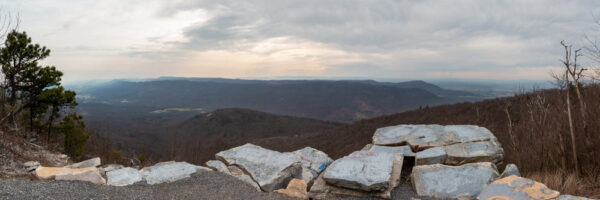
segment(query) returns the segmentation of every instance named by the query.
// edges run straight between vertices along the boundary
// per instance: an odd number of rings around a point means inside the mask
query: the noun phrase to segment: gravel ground
[[[153,185],[139,184],[125,187],[99,186],[85,182],[61,181],[32,181],[25,179],[0,179],[0,199],[108,199],[126,199],[128,200],[139,199],[245,199],[249,200],[256,199],[266,200],[273,199],[292,199],[282,195],[273,193],[257,192],[250,186],[232,177],[216,172],[202,172],[195,175],[191,178],[169,183]],[[409,199],[416,196],[409,185],[402,185],[393,192],[392,199]]]

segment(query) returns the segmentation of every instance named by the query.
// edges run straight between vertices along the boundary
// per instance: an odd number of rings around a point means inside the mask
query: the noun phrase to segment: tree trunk
[[[576,176],[580,176],[580,171],[578,159],[577,154],[577,147],[576,143],[572,117],[570,101],[570,83],[571,82],[567,81],[566,101],[567,107],[567,113],[569,124],[571,140],[573,159],[575,167],[576,172]]]

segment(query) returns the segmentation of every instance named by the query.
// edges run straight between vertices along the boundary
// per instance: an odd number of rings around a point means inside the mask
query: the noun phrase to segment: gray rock
[[[305,147],[305,148],[292,152],[297,155],[301,158],[302,164],[302,165],[311,169],[319,173],[327,167],[333,160],[325,153],[316,149],[309,147]]]
[[[423,150],[429,148],[467,142],[488,141],[496,138],[489,130],[481,127],[470,125],[450,125],[446,126],[436,125],[396,125],[377,129],[373,137],[373,144],[387,146],[396,146],[406,144],[410,145],[413,150]]]
[[[415,157],[416,154],[415,154],[409,146],[385,146],[373,145],[372,147],[367,150],[378,152],[386,152],[396,154],[402,154],[403,156],[410,157]]]
[[[445,162],[447,155],[444,147],[433,147],[435,148],[430,148],[417,153],[416,152],[415,165],[420,165],[443,164]]]
[[[60,180],[79,181],[83,181],[90,182],[95,184],[102,185],[106,184],[106,180],[102,177],[97,169],[95,170],[91,170],[79,172],[69,173],[65,173],[59,174],[55,176],[55,180]]]
[[[230,174],[230,171],[228,170],[226,165],[222,162],[218,160],[210,160],[206,162],[206,165],[207,167],[219,172],[227,174]]]
[[[238,167],[234,166],[233,166],[226,167],[230,173],[230,175],[248,184],[253,187],[256,191],[262,191],[260,187],[249,175],[245,174],[243,170]]]
[[[360,190],[351,189],[340,187],[333,185],[327,184],[323,177],[325,173],[321,173],[314,182],[309,191],[309,197],[312,199],[338,199],[342,198],[345,199],[349,196],[357,197],[362,198],[370,198],[374,197],[376,198],[391,199],[391,191],[395,189],[399,185],[400,181],[401,174],[403,161],[403,156],[399,155],[395,155],[395,159],[389,187],[383,191],[372,191],[368,192]]]
[[[466,163],[483,162],[489,162],[498,163],[503,160],[504,152],[502,148],[499,143],[495,140],[491,140],[488,141],[460,143],[447,146],[445,148],[447,155],[445,164],[454,165],[461,165]]]
[[[319,173],[309,168],[303,166],[302,169],[301,177],[295,177],[302,180],[310,187],[313,183],[315,178],[316,179],[318,177]]]
[[[100,165],[101,165],[101,161],[99,157],[97,157],[77,163],[75,163],[70,165],[64,166],[67,168],[83,168],[92,167],[96,167]]]
[[[37,161],[30,161],[23,163],[23,164],[25,168],[28,172],[34,171],[36,169],[40,166],[40,163]]]
[[[140,170],[141,176],[145,179],[148,184],[155,184],[167,182],[171,182],[190,177],[190,175],[199,171],[213,171],[208,168],[194,165],[184,162],[176,162],[171,161],[167,162],[159,163],[153,166],[149,167],[145,167]]]
[[[104,166],[99,168],[100,173],[104,176],[105,176],[107,172],[120,169],[124,168],[124,166],[123,165],[115,164],[107,164],[109,165],[104,165]]]
[[[585,197],[583,197],[569,195],[561,195],[557,197],[556,200],[593,200]]]
[[[459,166],[450,166],[439,164],[415,166],[412,171],[411,180],[416,192],[419,196],[424,196],[443,199],[449,199],[464,198],[473,199],[480,193],[484,185],[489,183],[499,176],[494,164],[487,162],[481,163],[472,163]]]
[[[107,185],[116,186],[124,186],[133,184],[142,181],[142,176],[137,169],[136,169],[128,167],[127,168],[123,168],[115,170],[110,171],[106,173],[107,179]]]
[[[396,154],[384,152],[363,151],[363,150],[354,152],[351,154],[335,161],[324,171],[323,179],[329,184],[350,189],[359,189],[365,191],[383,191],[389,188],[393,170],[393,166],[396,158]],[[404,157],[399,155],[398,157],[402,158]]]
[[[273,190],[285,188],[291,179],[295,177],[300,177],[302,172],[302,167],[301,162],[298,160],[298,156],[293,153],[283,153],[267,149],[251,144],[246,144],[241,146],[217,153],[216,158],[228,165],[236,165],[246,172],[259,184],[263,191],[273,191]]]
[[[511,163],[512,164],[507,164],[503,172],[501,173],[500,178],[504,178],[513,175],[521,177],[519,170],[516,165]]]

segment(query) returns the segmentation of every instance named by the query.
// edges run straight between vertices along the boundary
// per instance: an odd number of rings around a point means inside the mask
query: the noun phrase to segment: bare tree
[[[571,138],[571,142],[573,158],[574,163],[577,176],[581,173],[577,153],[577,149],[576,140],[573,121],[570,96],[572,84],[571,78],[576,77],[580,77],[583,70],[577,68],[577,57],[581,56],[580,49],[575,50],[574,55],[572,49],[572,45],[566,45],[564,41],[561,41],[561,45],[565,48],[565,59],[561,60],[565,67],[565,71],[562,77],[566,90],[565,94],[566,98],[566,105],[569,128]],[[560,76],[556,78],[560,78]],[[576,88],[579,86],[575,86]]]

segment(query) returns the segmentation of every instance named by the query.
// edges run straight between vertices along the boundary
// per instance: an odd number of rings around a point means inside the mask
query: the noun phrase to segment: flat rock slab
[[[485,141],[496,139],[494,135],[487,129],[482,127],[470,125],[449,125],[445,126],[437,125],[396,125],[377,129],[373,137],[373,144],[385,146],[395,146],[407,144],[411,146],[412,149],[418,151],[433,147],[444,146],[459,143]]]
[[[116,186],[124,186],[133,184],[142,181],[142,176],[138,170],[133,168],[127,167],[128,168],[123,168],[107,172],[106,174],[107,178],[107,185]]]
[[[333,160],[325,153],[316,149],[309,147],[305,147],[305,148],[291,152],[300,157],[303,166],[311,169],[318,173],[319,173],[325,169]]]
[[[494,139],[489,141],[471,142],[454,144],[445,147],[445,149],[447,156],[445,164],[452,165],[461,165],[466,163],[483,162],[487,162],[498,163],[502,161],[504,156],[504,152],[499,142]]]
[[[441,164],[445,163],[447,156],[446,151],[444,147],[433,147],[435,148],[430,148],[416,153],[415,164],[418,165],[426,165],[437,164]]]
[[[360,190],[351,189],[340,187],[333,185],[327,184],[325,180],[323,179],[324,173],[321,173],[310,188],[309,195],[310,199],[333,199],[350,197],[369,198],[376,198],[391,199],[391,191],[399,185],[401,175],[403,160],[403,156],[399,155],[395,155],[395,159],[389,187],[384,191],[374,191],[368,192]]]
[[[238,167],[234,166],[229,166],[228,169],[230,175],[248,184],[253,187],[256,191],[262,191],[260,187],[249,175],[245,174],[243,170]]]
[[[95,184],[102,185],[106,184],[106,180],[101,176],[99,170],[94,167],[95,170],[90,170],[78,172],[70,173],[66,173],[58,174],[55,176],[55,180],[80,181],[83,181],[90,182]]]
[[[230,172],[227,168],[227,167],[222,161],[216,160],[210,160],[206,162],[206,165],[207,167],[219,172],[227,174],[230,174]]]
[[[213,171],[208,168],[203,167],[190,164],[186,162],[175,162],[171,161],[167,162],[159,163],[155,165],[150,167],[146,167],[140,170],[141,176],[145,179],[148,184],[155,184],[167,182],[171,182],[190,177],[190,175],[199,171]]]
[[[396,154],[384,152],[377,152],[361,150],[344,157],[333,162],[323,173],[323,179],[329,184],[344,188],[355,189],[366,191],[386,191],[390,186],[390,182],[392,178],[393,167],[396,160]],[[398,157],[403,158],[400,154]]]
[[[478,196],[484,185],[491,182],[499,176],[494,164],[487,162],[481,163],[472,163],[459,166],[451,166],[439,164],[415,166],[412,171],[411,180],[416,192],[419,196],[423,196],[444,199],[450,199],[463,198],[472,199]]]
[[[416,154],[414,153],[410,147],[410,146],[385,146],[373,145],[366,149],[367,150],[368,150],[376,152],[386,152],[396,154],[402,154],[403,156],[410,157],[415,157]]]
[[[481,200],[508,199],[513,199],[517,200],[524,199],[535,199],[540,200],[553,199],[557,198],[561,194],[558,192],[547,188],[544,184],[536,182],[532,180],[512,175],[508,177],[497,180],[488,185],[485,186],[477,198]]]
[[[283,153],[263,148],[259,146],[251,144],[246,144],[241,146],[217,153],[216,158],[222,161],[229,166],[234,165],[238,166],[252,177],[260,186],[263,191],[273,191],[273,190],[285,188],[289,182],[294,177],[301,177],[302,169],[301,163],[298,159],[297,155],[293,153]]]
[[[96,171],[97,169],[96,167],[82,168],[76,168],[74,169],[62,167],[47,167],[39,166],[35,171],[36,176],[41,179],[49,179],[54,177],[59,174],[65,174],[81,172],[90,171]]]
[[[99,157],[95,157],[95,158],[90,159],[80,162],[65,166],[67,168],[83,168],[92,167],[96,167],[101,165],[101,160]]]

